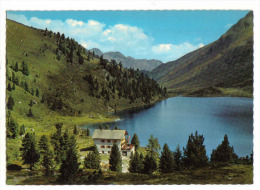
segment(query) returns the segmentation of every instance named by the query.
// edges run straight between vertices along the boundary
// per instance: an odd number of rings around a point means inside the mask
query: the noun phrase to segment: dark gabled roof
[[[125,130],[109,130],[105,129],[99,130],[101,129],[95,129],[93,135],[92,134],[92,139],[98,139],[96,138],[101,139],[123,139],[124,137],[127,133],[127,131]]]

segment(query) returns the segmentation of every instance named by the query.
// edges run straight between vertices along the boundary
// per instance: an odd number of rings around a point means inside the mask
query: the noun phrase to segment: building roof
[[[101,129],[95,129],[93,134],[92,137],[94,140],[95,138],[102,139],[122,139],[127,135],[127,131],[125,130],[109,130],[105,129],[99,130]]]
[[[126,145],[126,144],[122,146],[121,150],[129,150],[129,151],[135,146],[132,144],[130,145]]]

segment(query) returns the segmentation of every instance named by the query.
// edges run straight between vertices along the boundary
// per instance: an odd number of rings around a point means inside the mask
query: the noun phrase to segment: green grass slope
[[[249,12],[245,17],[240,20],[216,41],[193,52],[189,53],[175,61],[170,62],[161,65],[153,70],[151,74],[160,84],[168,88],[172,93],[186,95],[192,94],[194,96],[215,96],[208,91],[208,88],[216,88],[222,92],[215,95],[220,96],[238,96],[253,97],[253,12]],[[195,91],[199,91],[198,95]]]
[[[96,57],[85,49],[72,39],[68,38],[62,38],[62,36],[46,30],[41,30],[26,26],[7,19],[7,36],[6,47],[7,53],[6,76],[6,88],[10,84],[11,88],[15,82],[15,90],[6,90],[6,95],[7,99],[12,96],[14,103],[13,110],[7,109],[7,115],[12,117],[19,126],[25,125],[26,132],[35,132],[38,137],[44,134],[48,136],[55,131],[55,123],[62,122],[67,127],[71,129],[75,124],[80,125],[88,123],[104,122],[111,121],[118,117],[110,114],[116,111],[144,106],[155,102],[165,98],[162,90],[156,82],[137,71],[121,68],[115,63],[107,63],[105,67],[100,64],[100,59]],[[7,147],[8,163],[12,163],[17,161],[21,144],[21,135],[14,139],[7,138]],[[22,63],[28,64],[29,75],[23,74]],[[88,142],[88,140],[79,138],[78,140],[83,144]],[[32,109],[33,117],[28,117],[29,109]],[[86,76],[91,76],[94,81],[86,80]],[[25,83],[27,83],[29,88],[25,91]],[[36,89],[39,89],[39,96],[36,96]],[[33,101],[33,106],[29,105],[30,101]],[[16,67],[17,62],[18,70]]]

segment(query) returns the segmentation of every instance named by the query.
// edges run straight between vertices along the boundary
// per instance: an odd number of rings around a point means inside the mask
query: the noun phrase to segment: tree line
[[[45,176],[54,175],[55,170],[59,171],[57,182],[62,184],[67,183],[72,183],[81,182],[92,183],[99,179],[103,174],[101,167],[101,158],[96,145],[93,146],[91,151],[85,157],[83,163],[80,162],[78,148],[76,140],[76,136],[80,133],[75,125],[71,136],[66,128],[64,131],[62,123],[56,123],[56,132],[47,137],[46,135],[42,135],[38,142],[36,138],[35,133],[27,132],[22,139],[22,145],[20,149],[22,157],[23,163],[29,165],[30,170],[34,170],[36,164],[42,166]],[[221,144],[215,149],[212,152],[210,160],[207,158],[204,142],[204,137],[196,131],[195,134],[190,134],[186,147],[181,151],[180,146],[176,147],[175,151],[171,151],[168,145],[164,144],[162,151],[160,153],[161,148],[158,139],[151,135],[149,139],[144,154],[140,150],[140,145],[138,137],[135,133],[130,143],[135,145],[136,150],[135,153],[130,156],[129,169],[128,169],[130,173],[136,173],[152,175],[155,172],[166,173],[170,173],[187,169],[194,169],[214,164],[227,164],[238,163],[238,157],[234,152],[233,147],[229,145],[227,134]],[[114,142],[109,157],[109,171],[122,172],[122,157],[118,147]],[[87,174],[83,172],[82,168],[90,169],[94,169],[95,172]],[[243,164],[253,164],[253,153],[247,161]]]
[[[189,137],[186,147],[181,152],[180,146],[176,147],[175,151],[171,151],[168,145],[164,143],[163,149],[159,157],[160,146],[157,138],[154,138],[151,134],[147,147],[149,151],[144,158],[142,153],[139,154],[138,152],[131,156],[129,172],[134,173],[140,173],[151,174],[156,171],[163,173],[171,173],[175,171],[179,171],[185,169],[194,169],[202,167],[209,166],[241,163],[244,164],[253,164],[253,153],[245,158],[238,158],[237,154],[235,154],[234,149],[230,144],[226,134],[221,144],[215,149],[213,149],[210,158],[210,160],[206,154],[206,151],[204,143],[205,138],[196,131],[194,135],[193,132]],[[138,137],[135,137],[135,142],[131,143],[139,145]],[[132,140],[133,142],[134,136]]]

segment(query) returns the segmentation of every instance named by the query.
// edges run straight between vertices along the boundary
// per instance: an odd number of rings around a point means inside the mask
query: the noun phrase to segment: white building
[[[105,154],[109,154],[111,153],[111,149],[114,143],[116,143],[123,156],[130,156],[133,151],[133,155],[135,151],[135,149],[134,145],[127,144],[129,143],[127,139],[126,141],[126,135],[128,135],[127,131],[125,130],[119,130],[99,129],[95,129],[94,134],[93,132],[92,138],[99,151],[99,153]]]

